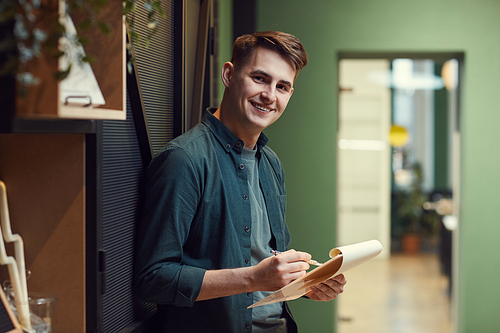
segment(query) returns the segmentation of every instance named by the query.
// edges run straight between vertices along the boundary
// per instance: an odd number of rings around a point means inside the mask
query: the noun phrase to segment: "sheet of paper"
[[[105,101],[91,66],[88,62],[83,62],[79,61],[79,57],[85,56],[85,52],[81,44],[75,45],[72,39],[76,37],[76,29],[74,23],[69,15],[65,15],[61,23],[65,26],[66,30],[65,36],[60,39],[61,47],[65,49],[65,55],[61,57],[59,66],[62,71],[66,70],[71,63],[71,69],[69,75],[60,82],[60,101],[63,103],[69,103],[75,105],[104,105]]]
[[[332,259],[320,266],[309,272],[305,275],[263,299],[255,303],[247,308],[251,308],[277,302],[293,300],[298,298],[307,293],[307,288],[313,286],[363,263],[375,257],[380,254],[383,248],[380,242],[376,240],[372,240],[364,242],[345,246],[332,249],[329,254]]]

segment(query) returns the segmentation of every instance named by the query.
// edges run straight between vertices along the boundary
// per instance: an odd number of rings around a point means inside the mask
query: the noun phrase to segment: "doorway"
[[[453,332],[454,313],[456,308],[453,287],[456,283],[456,250],[452,249],[458,236],[459,160],[460,145],[459,118],[460,67],[463,62],[463,53],[430,54],[346,54],[339,56],[339,105],[337,159],[337,245],[345,245],[377,238],[385,248],[380,256],[346,274],[349,284],[346,291],[338,300],[338,333],[371,332],[405,331],[402,327],[409,331]],[[410,254],[404,251],[403,239],[409,230],[420,237],[419,247]],[[434,286],[434,291],[423,298],[412,295],[421,283]],[[435,314],[436,320],[427,320],[429,327],[420,327],[419,315],[426,316]],[[427,313],[424,309],[431,302],[443,309]],[[374,292],[369,286],[382,293]]]

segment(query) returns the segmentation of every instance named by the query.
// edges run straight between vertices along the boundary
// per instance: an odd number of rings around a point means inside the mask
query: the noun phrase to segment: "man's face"
[[[260,132],[273,123],[279,118],[285,109],[293,91],[293,84],[296,72],[293,63],[276,52],[262,47],[258,47],[243,66],[236,68],[230,63],[225,63],[223,71],[223,80],[227,90],[231,111],[231,119],[232,125],[237,127],[238,131],[244,131],[252,134]]]

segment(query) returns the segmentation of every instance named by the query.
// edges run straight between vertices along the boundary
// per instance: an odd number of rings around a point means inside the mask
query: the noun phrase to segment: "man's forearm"
[[[212,270],[206,271],[201,289],[196,301],[199,301],[234,295],[247,292],[253,292],[255,287],[254,281],[252,277],[252,266],[232,269]]]
[[[290,250],[276,256],[271,256],[263,260],[254,266],[230,269],[214,270],[206,270],[200,291],[196,301],[206,300],[249,292],[260,291],[272,291],[277,290],[305,274],[309,266],[306,261],[311,259],[310,254]]]

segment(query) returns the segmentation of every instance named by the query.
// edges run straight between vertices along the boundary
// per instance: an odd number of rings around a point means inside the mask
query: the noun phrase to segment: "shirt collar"
[[[228,153],[232,148],[239,152],[243,149],[244,142],[235,135],[221,122],[212,114],[218,109],[214,108],[208,108],[204,113],[202,123],[206,125],[212,132],[217,139]],[[267,136],[263,133],[261,133],[257,142],[257,148],[259,149],[263,147],[267,144],[268,140]]]

